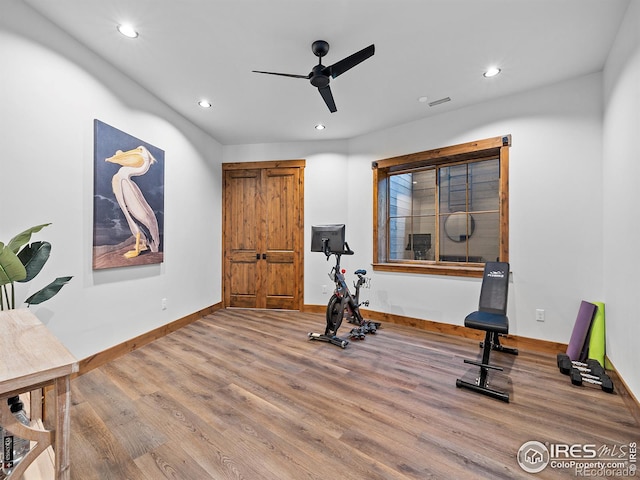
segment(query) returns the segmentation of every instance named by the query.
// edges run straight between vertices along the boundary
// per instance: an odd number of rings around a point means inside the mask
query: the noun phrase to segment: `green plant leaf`
[[[27,277],[27,273],[25,267],[15,253],[10,248],[0,241],[0,285],[3,285],[19,281]]]
[[[22,232],[14,237],[9,241],[8,246],[13,253],[17,253],[22,246],[27,244],[30,240],[32,234],[38,232],[43,228],[51,224],[52,223],[48,223],[35,226],[30,228]]]
[[[27,274],[26,278],[17,281],[25,283],[32,280],[42,269],[49,257],[51,249],[51,244],[48,242],[41,242],[34,242],[24,247],[17,255],[24,266],[26,270]]]
[[[73,277],[58,277],[52,282],[48,285],[25,300],[25,304],[32,305],[39,304],[49,299],[58,293],[63,286],[70,281]]]

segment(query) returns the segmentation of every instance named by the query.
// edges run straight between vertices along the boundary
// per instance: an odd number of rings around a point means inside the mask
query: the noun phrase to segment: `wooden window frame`
[[[421,169],[425,167],[438,166],[483,159],[498,158],[500,163],[499,196],[499,260],[509,262],[509,178],[509,148],[511,144],[511,134],[432,150],[394,157],[372,162],[373,182],[373,270],[380,271],[459,276],[464,277],[482,277],[484,264],[417,260],[389,261],[386,257],[389,238],[387,219],[389,178],[393,174]],[[381,209],[381,202],[385,202],[385,207]]]

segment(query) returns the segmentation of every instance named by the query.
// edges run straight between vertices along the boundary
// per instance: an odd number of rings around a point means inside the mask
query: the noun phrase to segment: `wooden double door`
[[[224,183],[223,188],[223,252],[224,256],[223,273],[223,294],[225,307],[285,309],[301,310],[303,294],[303,201],[304,159],[277,162],[233,163],[223,164]]]

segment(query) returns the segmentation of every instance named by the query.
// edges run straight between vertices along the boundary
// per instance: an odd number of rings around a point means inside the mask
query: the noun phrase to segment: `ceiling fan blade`
[[[289,77],[295,78],[310,79],[312,74],[304,75],[288,74],[284,73],[280,73],[263,71],[255,71],[254,69],[253,73],[258,73],[274,75]]]
[[[327,106],[332,113],[336,112],[337,110],[332,94],[330,87],[328,85],[326,86],[318,89],[321,95]]]
[[[374,55],[375,51],[375,46],[373,44],[347,57],[328,67],[326,67],[325,72],[335,78],[345,72]]]

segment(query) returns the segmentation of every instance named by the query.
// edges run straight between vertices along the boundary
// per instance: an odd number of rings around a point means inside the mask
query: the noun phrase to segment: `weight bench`
[[[509,276],[509,264],[505,262],[486,262],[484,270],[478,310],[467,315],[464,322],[465,327],[486,331],[485,340],[481,343],[482,349],[482,358],[481,362],[464,359],[465,363],[472,364],[480,367],[480,373],[475,384],[460,379],[456,379],[456,387],[465,388],[504,401],[509,403],[509,394],[489,388],[488,383],[488,374],[490,369],[502,371],[501,367],[489,364],[490,355],[492,350],[518,355],[518,350],[500,344],[499,337],[508,333],[509,327],[509,322],[506,314]]]

